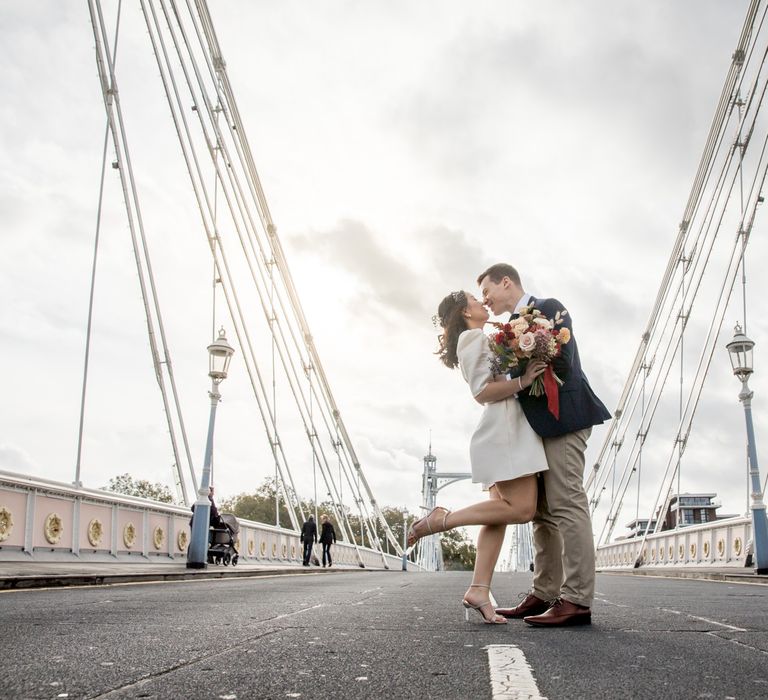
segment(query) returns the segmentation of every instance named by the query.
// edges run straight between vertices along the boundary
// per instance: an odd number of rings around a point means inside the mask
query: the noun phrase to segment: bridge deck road
[[[0,592],[0,698],[272,698],[546,698],[550,700],[592,698],[768,698],[768,587],[686,580],[600,575],[592,627],[538,630],[516,620],[499,627],[465,622],[459,600],[471,577],[466,573],[351,572],[347,573]],[[496,574],[493,591],[500,602],[513,602],[528,585],[528,574]],[[509,692],[490,680],[492,672],[489,647],[515,654]],[[520,674],[532,674],[536,687],[526,685]]]

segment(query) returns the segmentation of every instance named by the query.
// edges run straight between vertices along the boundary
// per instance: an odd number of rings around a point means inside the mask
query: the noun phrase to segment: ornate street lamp
[[[234,351],[227,341],[224,329],[221,328],[217,339],[208,346],[209,360],[209,375],[212,381],[212,387],[209,393],[211,404],[207,439],[203,470],[192,520],[192,528],[186,568],[207,568],[207,559],[210,513],[210,502],[208,498],[211,478],[211,470],[213,447],[213,436],[216,408],[221,396],[218,390],[219,384],[226,378],[230,361]]]
[[[768,574],[768,522],[759,473],[751,407],[752,392],[748,386],[748,380],[753,371],[753,348],[755,343],[744,334],[738,323],[734,332],[734,337],[726,346],[729,353],[734,375],[743,383],[739,398],[743,405],[745,414],[748,444],[749,471],[751,482],[751,502],[754,562],[756,574]]]

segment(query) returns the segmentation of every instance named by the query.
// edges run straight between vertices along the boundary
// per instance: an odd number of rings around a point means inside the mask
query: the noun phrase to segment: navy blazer
[[[564,383],[559,388],[559,421],[548,411],[546,395],[538,397],[531,396],[527,388],[518,394],[522,410],[534,431],[542,437],[555,437],[603,423],[611,417],[610,413],[593,391],[581,367],[577,343],[573,334],[571,316],[568,312],[559,328],[566,327],[571,331],[570,341],[562,346],[561,355],[553,360],[552,367],[556,374]],[[543,315],[552,320],[558,311],[562,312],[566,308],[555,298],[537,299],[532,297],[528,304],[540,310]],[[512,318],[518,317],[513,313]]]

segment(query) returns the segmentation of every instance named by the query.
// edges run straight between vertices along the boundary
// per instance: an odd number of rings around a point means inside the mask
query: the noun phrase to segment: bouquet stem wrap
[[[549,412],[559,421],[559,395],[558,382],[555,376],[551,365],[547,365],[543,378],[544,389],[547,399],[547,404]]]

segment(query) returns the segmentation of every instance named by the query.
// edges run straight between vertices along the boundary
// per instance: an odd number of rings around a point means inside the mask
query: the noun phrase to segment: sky
[[[330,383],[369,482],[380,504],[419,509],[422,461],[430,442],[441,471],[468,471],[468,441],[481,413],[461,378],[438,363],[432,317],[442,296],[456,288],[476,292],[475,279],[490,263],[505,261],[519,267],[527,292],[561,299],[571,314],[585,372],[610,411],[615,407],[666,265],[747,7],[746,1],[528,3],[516,1],[287,2],[209,2],[210,10],[270,209]],[[86,3],[48,1],[0,4],[0,208],[2,219],[0,334],[7,395],[0,413],[0,468],[68,482],[74,478],[87,311],[105,121]],[[182,166],[142,15],[125,2],[118,45],[117,74],[152,257],[195,467],[201,469],[208,410],[207,353],[214,307],[218,326],[228,321],[211,294],[211,261]],[[98,267],[81,479],[97,488],[119,473],[171,484],[169,440],[150,358],[136,272],[117,177],[108,169]],[[717,492],[727,513],[745,513],[744,424],[724,345],[742,309],[732,300],[684,463],[682,490]],[[253,489],[274,470],[238,352],[217,414],[215,482],[220,499]],[[765,258],[759,217],[748,255],[749,334],[757,342],[754,409],[758,450],[766,434],[761,349],[768,340],[768,325],[759,308],[767,286],[756,261]],[[466,480],[441,491],[439,501],[454,509],[484,496]],[[311,498],[313,479],[304,457],[294,467],[299,492]],[[644,505],[665,448],[645,459]],[[594,462],[606,433],[598,426],[590,441],[586,464]],[[286,416],[286,436],[296,432]]]

